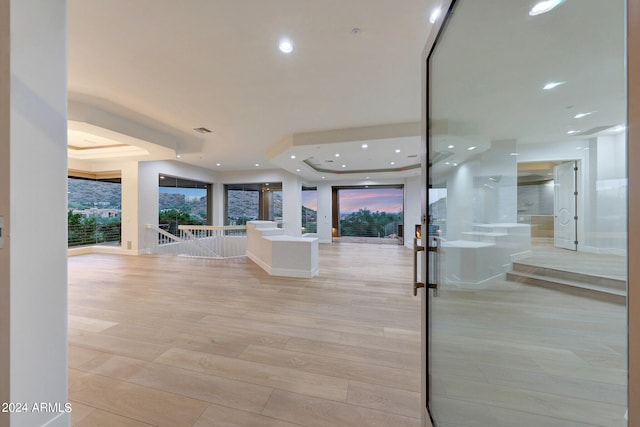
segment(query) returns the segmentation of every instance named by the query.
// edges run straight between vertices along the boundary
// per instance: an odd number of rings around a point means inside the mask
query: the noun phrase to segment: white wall
[[[625,255],[627,246],[627,186],[626,157],[626,138],[624,132],[616,135],[598,137],[595,142],[597,157],[597,172],[595,178],[595,200],[596,208],[595,229],[591,232],[593,244],[599,252]]]
[[[421,194],[423,181],[421,176],[414,177],[406,178],[404,193],[404,244],[408,247],[413,247],[413,239],[415,235],[415,225],[421,224],[422,211],[421,204]]]
[[[7,287],[10,293],[9,333],[8,348],[10,358],[9,379],[3,371],[1,388],[9,387],[8,402],[48,402],[63,405],[67,402],[67,246],[66,238],[67,106],[66,0],[11,0],[0,4],[0,54],[2,63],[0,89],[3,119],[2,138],[0,157],[9,156],[8,177],[0,181],[5,197],[0,197],[0,215],[6,217],[4,240],[1,287],[5,296]],[[70,422],[69,414],[53,412],[30,412],[9,414],[11,427],[68,426]],[[0,350],[6,358],[6,322],[0,329],[3,346]],[[0,426],[10,425],[6,415],[1,415]]]

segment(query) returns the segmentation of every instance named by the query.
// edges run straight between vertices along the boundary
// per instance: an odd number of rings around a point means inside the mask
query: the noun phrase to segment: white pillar
[[[284,232],[286,235],[295,236],[301,236],[302,218],[302,181],[295,175],[285,176],[282,183],[283,189],[283,210]]]
[[[320,244],[321,243],[331,243],[332,239],[332,188],[330,184],[323,183],[317,186],[317,195],[318,199],[317,208],[317,231]]]
[[[58,427],[70,425],[70,416],[64,410],[67,399],[67,247],[67,85],[66,0],[6,0],[0,3],[0,217],[4,217],[3,246],[0,250],[0,402],[43,402],[60,405],[62,412],[42,412],[0,413],[0,427]]]
[[[225,225],[224,208],[224,184],[220,183],[215,183],[211,185],[212,189],[212,194],[210,199],[212,204],[212,210],[213,216],[212,221],[212,225],[219,226]]]
[[[121,243],[123,250],[130,251],[137,253],[141,246],[139,241],[138,228],[138,162],[129,162],[121,165],[122,193],[122,228]]]

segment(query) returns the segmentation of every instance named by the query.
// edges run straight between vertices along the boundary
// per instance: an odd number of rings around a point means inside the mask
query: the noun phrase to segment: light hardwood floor
[[[272,278],[246,258],[222,261],[168,256],[138,256],[85,255],[69,258],[69,398],[73,405],[72,420],[73,426],[168,426],[172,427],[247,426],[355,426],[420,426],[420,301],[411,294],[411,251],[401,246],[340,243],[320,246],[320,276],[313,279]]]
[[[554,290],[496,279],[474,287],[443,284],[439,298],[432,300],[432,342],[433,352],[432,405],[439,427],[579,427],[626,427],[624,417],[627,406],[627,349],[626,306],[570,294]],[[530,262],[545,267],[613,277],[626,277],[626,258],[586,254],[546,247],[536,247]]]

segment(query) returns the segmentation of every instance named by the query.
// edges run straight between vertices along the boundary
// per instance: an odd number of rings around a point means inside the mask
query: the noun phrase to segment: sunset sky
[[[390,212],[394,213],[401,212],[403,208],[403,190],[394,188],[382,188],[380,189],[346,190],[339,190],[339,195],[340,213],[356,212],[360,209],[368,209],[373,212],[377,211],[384,212]]]
[[[394,213],[403,211],[403,189],[384,188],[382,189],[339,190],[339,195],[340,213],[356,212],[360,209],[366,208],[373,212],[377,211]],[[317,211],[317,191],[302,191],[302,204],[306,207]]]

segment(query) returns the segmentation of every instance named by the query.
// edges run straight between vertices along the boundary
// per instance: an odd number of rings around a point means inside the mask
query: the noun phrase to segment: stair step
[[[608,277],[596,275],[569,271],[529,264],[520,261],[512,263],[514,272],[524,273],[551,278],[592,285],[598,287],[609,288],[626,294],[627,285],[626,280],[613,277]]]
[[[507,280],[521,283],[553,289],[568,293],[597,299],[623,305],[626,304],[626,290],[621,290],[605,286],[601,286],[596,284],[586,283],[554,277],[547,276],[518,271],[511,271],[506,274]]]

